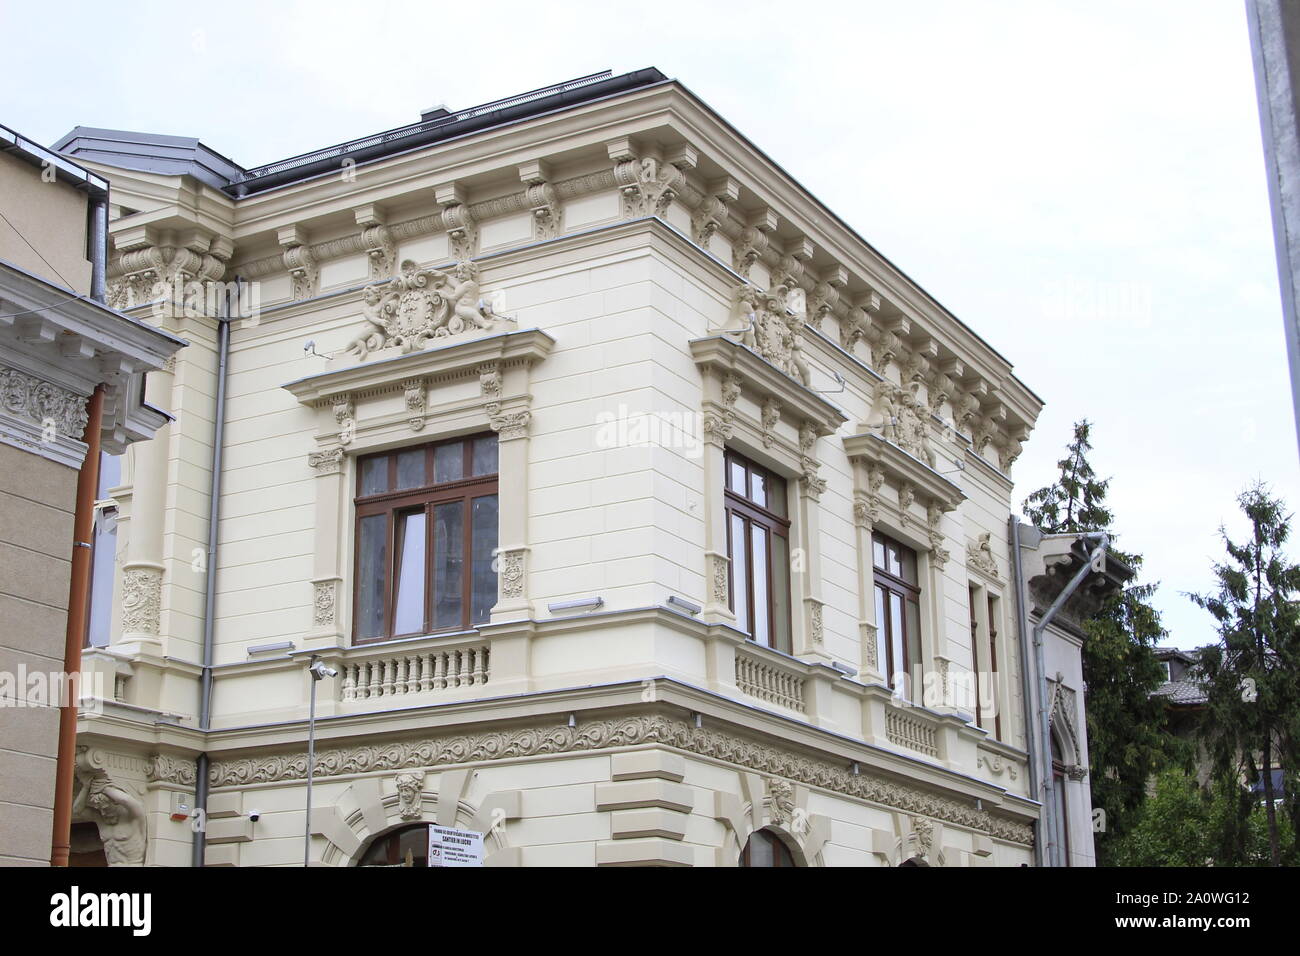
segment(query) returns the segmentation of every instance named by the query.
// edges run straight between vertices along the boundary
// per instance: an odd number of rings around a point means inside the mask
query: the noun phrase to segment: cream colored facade
[[[91,206],[107,200],[107,184],[5,127],[0,127],[0,386],[0,866],[45,866],[51,859],[61,705],[76,699],[80,689],[64,676],[78,475],[87,454],[88,401],[98,385],[105,389],[102,446],[120,453],[130,441],[149,437],[166,415],[138,400],[143,377],[183,344],[86,297],[92,293]]]
[[[127,452],[118,489],[118,566],[111,645],[87,654],[86,667],[110,675],[115,698],[81,720],[86,759],[135,792],[148,809],[145,864],[189,865],[193,823],[174,808],[193,799],[197,753],[211,759],[205,859],[208,865],[302,865],[310,656],[318,655],[339,674],[319,684],[311,862],[352,866],[376,837],[418,822],[485,831],[489,865],[735,865],[752,832],[768,828],[802,865],[1016,865],[1033,862],[1021,666],[1007,536],[1012,466],[1041,406],[1004,360],[677,82],[656,80],[261,190],[256,176],[223,190],[192,175],[109,167],[72,151],[114,182],[112,287],[117,302],[191,342],[147,387],[178,419]],[[357,458],[370,453],[483,432],[499,438],[498,600],[488,622],[469,631],[362,645],[354,642]],[[731,610],[723,491],[724,450],[735,450],[788,480],[792,655],[746,641]],[[260,312],[232,320],[217,556],[211,728],[197,728],[218,325],[211,311],[147,301],[157,281],[230,282],[256,283]],[[891,693],[876,655],[871,533],[883,532],[919,555],[921,665],[907,701]],[[482,298],[466,305],[487,327],[405,339],[367,320],[426,306],[425,292],[464,261],[474,263]],[[956,692],[981,668],[1001,716],[1001,740]],[[971,587],[998,642],[996,673],[972,636]]]

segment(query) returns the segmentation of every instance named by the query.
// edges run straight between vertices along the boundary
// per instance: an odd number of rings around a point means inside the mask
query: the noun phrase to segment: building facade
[[[70,735],[80,689],[68,676],[66,653],[79,477],[90,451],[96,465],[99,447],[120,454],[130,442],[150,437],[167,416],[140,400],[143,377],[184,344],[153,327],[121,315],[93,298],[96,277],[102,294],[104,270],[94,268],[94,211],[108,202],[108,182],[5,127],[0,127],[0,741],[0,865],[44,865],[51,860],[61,713],[66,711]],[[100,404],[92,417],[92,394]]]
[[[57,146],[114,181],[110,294],[116,304],[191,343],[147,387],[177,419],[124,455],[115,487],[117,566],[98,645],[85,658],[113,693],[80,722],[84,761],[103,768],[144,810],[135,832],[111,834],[118,863],[302,866],[345,865],[422,863],[428,824],[483,832],[487,865],[1031,865],[1039,805],[1028,776],[1023,656],[1008,542],[1012,467],[1042,405],[995,352],[679,83],[647,70],[619,77],[599,75],[459,113],[428,111],[417,125],[248,171],[193,140],[77,128]],[[305,821],[308,723],[316,693],[311,825]]]

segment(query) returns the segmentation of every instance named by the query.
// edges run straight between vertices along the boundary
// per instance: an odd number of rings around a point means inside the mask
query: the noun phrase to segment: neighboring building
[[[1260,116],[1266,174],[1269,191],[1285,331],[1293,394],[1293,415],[1300,435],[1300,84],[1300,7],[1290,0],[1247,0],[1246,5]]]
[[[1134,572],[1110,553],[1099,570],[1095,565],[1043,629],[1041,674],[1034,662],[1033,629],[1042,621],[1069,583],[1088,564],[1097,544],[1078,534],[1047,534],[1038,529],[1017,523],[1020,551],[1018,565],[1025,614],[1023,639],[1030,662],[1027,694],[1030,714],[1041,715],[1040,702],[1045,699],[1050,732],[1046,746],[1042,746],[1041,716],[1035,719],[1031,775],[1041,787],[1050,780],[1050,794],[1043,799],[1047,838],[1042,840],[1043,866],[1094,866],[1096,862],[1093,839],[1094,826],[1089,773],[1082,648],[1087,637],[1082,624],[1096,613],[1105,598],[1121,589]]]
[[[1032,862],[1038,807],[1028,776],[1022,666],[1008,539],[1012,467],[1042,405],[1001,357],[679,83],[648,70],[590,77],[463,112],[429,111],[419,124],[246,171],[194,140],[78,127],[56,146],[114,180],[112,300],[191,342],[148,386],[179,417],[125,456],[115,488],[118,567],[101,622],[107,641],[85,657],[114,693],[80,723],[87,755],[142,814],[106,830],[111,862],[190,863],[197,766],[209,765],[203,862],[228,865],[302,865],[312,657],[338,672],[319,682],[309,860],[328,865],[423,863],[429,823],[485,832],[488,865],[1018,865]],[[239,277],[241,306],[223,323],[214,298],[150,304],[164,286],[229,284]],[[218,434],[218,533],[208,576],[214,434]],[[1078,690],[1077,641],[1051,663]],[[1081,729],[1068,743],[1073,768],[1085,752]],[[205,674],[213,687],[208,721],[201,703]]]
[[[93,249],[102,250],[106,209],[99,215],[100,242],[93,233],[94,213],[108,202],[108,181],[0,126],[0,741],[0,865],[46,865],[51,859],[61,702],[74,707],[78,687],[63,680],[79,474],[91,446],[119,454],[129,442],[151,437],[167,416],[142,401],[142,378],[184,343],[142,322],[125,316],[92,299],[96,278],[102,299],[104,258],[94,270]],[[96,386],[104,386],[99,434],[87,432]]]
[[[1199,650],[1187,651],[1172,647],[1156,647],[1155,654],[1164,669],[1165,679],[1152,694],[1165,699],[1167,706],[1167,718],[1170,731],[1177,736],[1192,740],[1198,731],[1208,699],[1203,685],[1193,674]]]

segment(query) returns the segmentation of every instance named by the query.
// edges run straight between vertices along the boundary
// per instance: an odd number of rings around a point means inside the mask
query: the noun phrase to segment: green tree
[[[1204,788],[1195,777],[1177,768],[1167,768],[1156,777],[1153,794],[1134,812],[1129,830],[1112,844],[1111,852],[1115,865],[1141,867],[1188,866],[1262,866],[1270,863],[1269,829],[1266,812],[1234,775],[1214,777]],[[1284,842],[1291,840],[1289,820],[1283,817],[1279,827]]]
[[[1115,865],[1111,847],[1127,828],[1146,798],[1149,779],[1173,755],[1182,752],[1179,743],[1165,730],[1162,701],[1151,696],[1165,675],[1153,649],[1165,633],[1150,600],[1156,584],[1138,584],[1136,573],[1132,584],[1106,599],[1096,615],[1084,625],[1087,636],[1082,649],[1083,677],[1087,688],[1085,707],[1088,734],[1091,800],[1106,813],[1106,830],[1096,835],[1095,846],[1099,865]],[[1104,505],[1110,479],[1099,480],[1088,460],[1091,426],[1085,419],[1074,426],[1074,438],[1059,464],[1059,480],[1030,494],[1022,505],[1027,519],[1048,533],[1081,533],[1111,530],[1112,514]],[[1142,556],[1111,548],[1115,556],[1137,572],[1142,566]]]
[[[1092,448],[1090,441],[1091,424],[1085,419],[1074,424],[1074,439],[1067,447],[1067,455],[1057,463],[1060,475],[1055,483],[1035,491],[1026,498],[1023,506],[1026,516],[1037,526],[1045,530],[1054,529],[1061,531],[1090,531],[1107,530],[1113,521],[1112,514],[1103,505],[1110,479],[1098,480],[1086,456]]]
[[[1189,594],[1190,599],[1216,618],[1220,641],[1200,653],[1197,666],[1198,676],[1205,684],[1208,701],[1204,734],[1218,777],[1252,783],[1262,780],[1270,862],[1276,867],[1297,854],[1292,835],[1300,822],[1300,795],[1296,794],[1297,743],[1300,739],[1300,606],[1295,595],[1300,589],[1300,566],[1289,563],[1283,549],[1289,535],[1289,517],[1281,500],[1272,497],[1265,486],[1257,484],[1241,494],[1237,502],[1251,524],[1250,539],[1236,543],[1221,529],[1228,559],[1213,566],[1219,589],[1213,594]],[[1237,802],[1235,818],[1223,822],[1231,837],[1243,833],[1256,802],[1245,797]],[[1290,785],[1278,793],[1272,772],[1280,767],[1291,771]],[[1277,816],[1277,803],[1283,802],[1289,818],[1282,825]]]

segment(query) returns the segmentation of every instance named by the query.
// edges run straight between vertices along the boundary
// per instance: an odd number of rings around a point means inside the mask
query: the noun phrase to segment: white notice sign
[[[482,866],[484,858],[483,833],[429,825],[428,867],[463,867]]]

